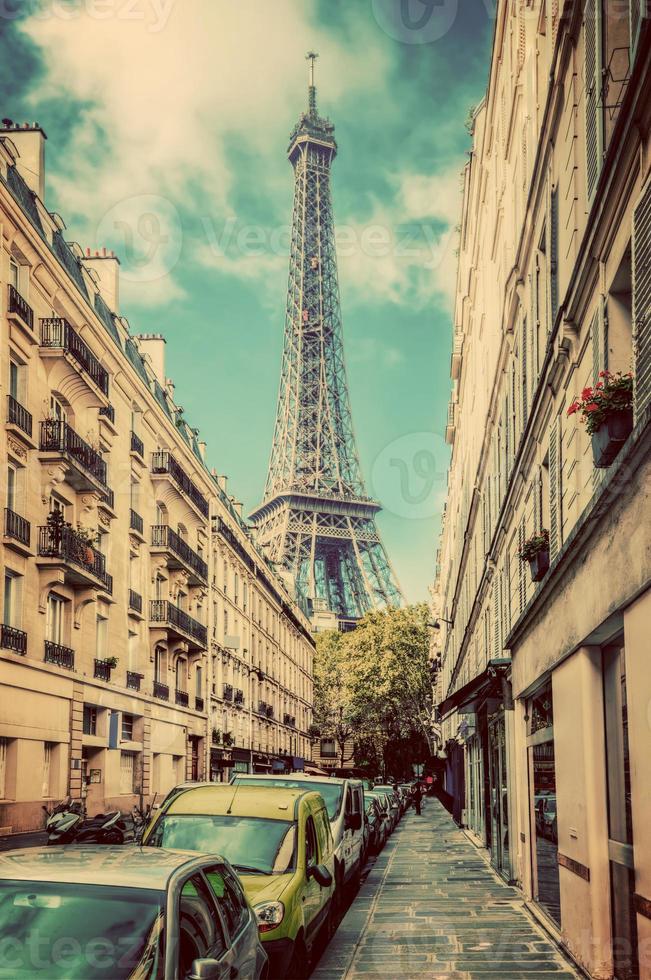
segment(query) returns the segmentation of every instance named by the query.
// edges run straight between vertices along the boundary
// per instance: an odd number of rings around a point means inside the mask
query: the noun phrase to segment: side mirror
[[[352,812],[354,813],[349,813],[346,817],[345,824],[346,828],[355,831],[361,829],[362,823],[361,813],[357,812]]]
[[[325,865],[310,865],[307,870],[307,879],[314,878],[321,887],[330,887],[333,880],[330,872]]]
[[[193,961],[190,972],[184,980],[221,980],[223,974],[219,961],[212,958],[200,958]]]

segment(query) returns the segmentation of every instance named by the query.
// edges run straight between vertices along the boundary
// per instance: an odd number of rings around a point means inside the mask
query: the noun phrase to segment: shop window
[[[532,847],[531,857],[533,866],[534,898],[547,914],[560,926],[561,921],[559,872],[558,867],[558,836],[556,806],[555,752],[553,723],[553,707],[551,682],[547,682],[529,701],[527,707],[527,743],[529,756],[531,793]]]
[[[83,705],[83,717],[82,728],[83,734],[95,736],[97,733],[97,710],[94,706],[88,705]]]

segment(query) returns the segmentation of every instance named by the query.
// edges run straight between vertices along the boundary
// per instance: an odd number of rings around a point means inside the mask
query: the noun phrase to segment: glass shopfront
[[[483,783],[484,779],[481,744],[479,735],[475,734],[466,741],[466,825],[475,835],[483,840],[485,831],[484,822],[484,788]]]
[[[529,758],[531,797],[533,887],[535,900],[559,926],[561,921],[556,804],[556,783],[551,682],[547,682],[530,700],[528,706],[528,735],[527,739]]]
[[[510,862],[510,849],[508,809],[507,757],[506,742],[505,713],[502,711],[489,719],[490,818],[491,824],[491,861],[498,871],[508,879],[511,873]]]

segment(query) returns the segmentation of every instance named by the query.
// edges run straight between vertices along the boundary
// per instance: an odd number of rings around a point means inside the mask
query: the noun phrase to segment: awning
[[[502,680],[511,666],[511,658],[498,658],[490,661],[484,671],[472,679],[444,700],[440,705],[441,721],[456,711],[475,711],[479,703],[491,697],[502,699],[503,693]]]
[[[329,776],[329,773],[315,766],[306,764],[303,771],[306,775],[319,776]]]

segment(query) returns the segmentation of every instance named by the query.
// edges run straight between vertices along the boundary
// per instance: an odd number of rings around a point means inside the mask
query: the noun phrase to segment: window
[[[122,712],[121,739],[124,741],[133,741],[134,721],[134,715]]]
[[[248,586],[247,582],[243,582],[243,611],[246,613],[248,605]]]
[[[314,823],[312,816],[307,818],[305,834],[306,856],[306,867],[308,868],[318,864],[318,848]]]
[[[9,464],[7,470],[7,508],[12,511],[16,512],[17,480],[17,472],[15,467],[11,464]]]
[[[246,923],[248,919],[247,905],[245,897],[239,884],[223,865],[207,869],[205,873],[214,896],[226,922],[230,936],[234,937]]]
[[[50,513],[60,512],[65,522],[66,519],[67,507],[66,503],[54,495],[50,495],[49,502],[49,509]]]
[[[154,659],[154,680],[158,682],[162,682],[165,675],[165,651],[160,647],[156,647]]]
[[[200,874],[196,874],[184,884],[180,897],[178,921],[179,925],[178,976],[185,977],[190,976],[193,960],[206,958],[219,959],[226,950],[226,941],[221,923],[212,894]]]
[[[47,798],[51,796],[52,760],[54,743],[50,742],[44,742],[43,770],[42,789],[42,797]]]
[[[133,671],[137,668],[138,664],[139,637],[139,633],[130,630],[128,634],[128,669]]]
[[[10,258],[9,263],[9,282],[15,289],[19,289],[19,268],[18,264],[14,258]]]
[[[176,691],[186,691],[187,666],[186,661],[182,659],[178,659],[176,663]]]
[[[335,740],[333,739],[321,739],[320,748],[320,755],[325,758],[336,758],[337,754]]]
[[[0,799],[5,799],[7,792],[7,768],[8,746],[8,739],[3,737],[0,740]]]
[[[201,666],[197,666],[195,674],[195,692],[197,697],[201,698],[203,690],[203,671]]]
[[[90,735],[97,735],[97,710],[94,706],[88,705],[83,705],[83,717],[82,728],[83,734]]]
[[[96,659],[101,660],[106,658],[108,651],[108,618],[97,614],[96,621]]]
[[[56,396],[52,395],[50,397],[50,414],[52,419],[59,421],[67,421],[67,410],[61,401]]]
[[[9,366],[9,395],[20,403],[24,403],[25,399],[25,366],[12,359]]]
[[[6,570],[4,578],[3,615],[3,621],[4,625],[19,628],[21,619],[20,613],[21,607],[21,577],[12,571]]]
[[[235,573],[234,578],[234,601],[237,606],[239,603],[239,577],[237,573]]]
[[[223,589],[224,595],[228,595],[228,566],[226,560],[223,563]]]
[[[135,753],[129,752],[121,752],[120,763],[120,794],[132,794],[134,791]]]

